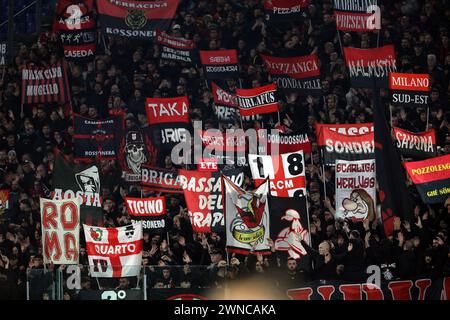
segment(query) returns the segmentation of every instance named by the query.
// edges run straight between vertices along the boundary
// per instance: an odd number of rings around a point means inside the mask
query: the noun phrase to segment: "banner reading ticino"
[[[423,201],[428,204],[441,203],[445,202],[445,201],[450,194],[450,154],[421,161],[403,163],[409,176],[416,186]]]

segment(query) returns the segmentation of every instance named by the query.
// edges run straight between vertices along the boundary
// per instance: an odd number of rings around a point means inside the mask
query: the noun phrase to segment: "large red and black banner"
[[[299,21],[307,17],[308,12],[309,0],[264,0],[263,6],[264,6],[265,17],[266,21],[270,22],[279,23],[293,21]]]
[[[281,88],[286,92],[293,92],[297,91],[304,94],[315,95],[320,95],[321,91],[321,87],[319,61],[316,54],[292,57],[275,57],[261,54],[260,56],[263,60],[266,68],[277,88]]]
[[[211,80],[222,79],[237,79],[239,76],[239,64],[237,55],[237,51],[234,49],[229,50],[204,51],[200,51],[200,59],[203,66],[206,78]]]
[[[174,17],[180,0],[139,1],[123,0],[97,0],[97,7],[101,26],[103,34],[107,36],[116,36],[139,39],[150,39],[154,37],[157,29],[165,30],[169,29],[171,21]]]
[[[302,150],[305,153],[311,153],[311,143],[307,131],[301,130],[291,133],[283,133],[278,130],[271,130],[270,132],[265,130],[258,130],[258,154],[281,154],[293,152]]]
[[[94,159],[99,158],[105,160],[117,159],[118,149],[123,128],[123,117],[113,117],[102,120],[95,120],[81,116],[77,114],[73,114],[74,132],[74,152],[75,158],[79,160]]]
[[[358,0],[354,1],[334,0],[334,14],[336,22],[337,30],[344,31],[367,32],[369,31],[380,30],[381,23],[375,24],[373,20],[377,19],[381,22],[381,16],[375,17],[373,12],[374,10],[378,14],[377,0]]]
[[[379,286],[369,283],[349,283],[341,281],[328,281],[325,283],[319,280],[311,282],[308,286],[288,290],[287,295],[290,299],[297,300],[401,300],[408,301],[431,300],[450,300],[450,276],[443,278],[420,278],[382,282]]]
[[[21,104],[53,103],[53,102],[62,104],[66,102],[70,102],[70,90],[67,73],[67,63],[63,60],[59,60],[58,62],[50,67],[39,67],[33,64],[28,64],[22,71]]]
[[[279,108],[279,105],[276,96],[276,86],[273,82],[272,84],[250,89],[236,89],[236,93],[238,102],[239,110],[241,116],[249,116],[257,114],[263,114],[277,112]]]
[[[93,12],[94,4],[94,0],[59,0],[57,6],[55,20],[53,26],[53,31],[59,33],[59,39],[63,47],[65,59],[76,60],[90,58],[94,56],[96,49],[96,23]]]
[[[362,88],[371,88],[375,85],[380,88],[388,88],[389,73],[397,71],[395,50],[393,45],[387,45],[382,47],[369,49],[365,49],[346,47],[343,48],[346,66],[347,66],[352,86]]]
[[[157,192],[168,193],[183,193],[181,177],[179,177],[178,172],[160,168],[152,167],[145,165],[141,165],[141,186],[145,189]]]
[[[397,146],[401,153],[405,157],[418,158],[422,158],[435,157],[437,152],[436,145],[436,137],[434,129],[424,132],[417,133],[413,133],[399,128],[393,127],[394,134],[394,138]]]
[[[450,194],[450,154],[421,161],[409,162],[405,162],[404,165],[409,176],[416,186],[423,201],[429,204],[440,203],[444,203]]]
[[[156,32],[156,42],[160,45],[161,49],[161,53],[160,54],[162,59],[172,60],[177,61],[189,63],[194,63],[194,64],[198,62],[198,54],[195,48],[193,40],[187,40],[183,38],[179,38],[168,35],[167,33],[158,29]]]
[[[334,166],[337,159],[344,160],[359,160],[374,159],[374,135],[372,131],[361,135],[343,135],[324,126],[323,127],[316,129],[317,139],[317,144],[321,151],[323,163],[326,165]]]
[[[213,232],[225,232],[225,226],[223,208],[221,174],[225,175],[238,186],[242,186],[244,179],[244,172],[240,169],[233,169],[222,172],[218,171],[214,172],[205,172],[182,170],[180,168],[179,173],[182,181],[182,185],[192,227],[194,232],[208,233]]]
[[[374,131],[373,123],[366,123],[344,124],[321,124],[317,123],[316,126],[316,133],[317,133],[324,128],[338,133],[344,135],[348,135],[348,136],[365,134]]]
[[[419,74],[397,73],[390,73],[389,78],[389,88],[391,91],[391,101],[394,106],[417,107],[421,107],[428,106],[430,85],[429,78],[429,74]]]
[[[225,123],[231,123],[236,121],[238,116],[238,106],[237,99],[236,95],[229,92],[221,88],[213,82],[211,82],[211,87],[213,95],[214,103],[214,111],[218,121]]]
[[[167,220],[166,200],[164,196],[159,197],[141,198],[124,197],[124,199],[129,214],[130,214],[132,222],[135,223],[140,222],[144,230],[148,230],[152,234],[160,234],[165,232],[167,227]]]
[[[224,134],[218,129],[211,129],[195,133],[199,135],[203,146],[203,156],[210,158],[216,159],[218,164],[242,165],[246,163],[246,136],[243,130],[237,130],[231,134],[230,133]]]

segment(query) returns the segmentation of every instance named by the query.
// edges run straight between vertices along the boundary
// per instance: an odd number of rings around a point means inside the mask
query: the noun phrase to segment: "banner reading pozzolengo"
[[[141,267],[143,243],[142,223],[132,223],[134,224],[116,228],[106,228],[91,226],[83,224],[86,242],[86,250],[88,255],[91,277],[125,277],[136,276],[139,274]]]

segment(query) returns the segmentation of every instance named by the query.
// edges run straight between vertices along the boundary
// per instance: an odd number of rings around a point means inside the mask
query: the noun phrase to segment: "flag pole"
[[[428,131],[429,123],[429,107],[427,104],[427,114],[426,127],[425,131]]]
[[[325,173],[325,164],[323,164],[322,167],[322,175],[323,179],[324,195],[325,200],[327,197],[326,188]]]

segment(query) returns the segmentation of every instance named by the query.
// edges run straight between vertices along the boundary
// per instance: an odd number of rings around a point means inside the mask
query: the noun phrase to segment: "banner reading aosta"
[[[63,200],[51,200],[40,198],[40,202],[42,229],[42,250],[44,259],[44,263],[63,264],[78,264],[79,252],[79,239],[80,217],[80,203],[78,198]]]
[[[249,154],[249,163],[253,180],[255,181],[255,185],[257,186],[264,182],[268,176],[270,180],[270,192],[272,196],[285,197],[298,197],[306,195],[306,185],[305,174],[304,155],[302,150],[296,152],[278,155],[259,155]]]
[[[354,221],[360,221],[368,218],[371,222],[375,217],[376,185],[375,159],[370,160],[352,161],[336,160],[335,172],[336,200],[336,217],[344,219],[348,218]]]
[[[83,224],[86,242],[86,249],[88,256],[91,277],[105,277],[109,278],[137,276],[139,274],[141,267],[143,243],[142,223],[134,223],[126,226],[115,228],[106,228],[91,226]]]
[[[125,197],[125,202],[128,211],[131,217],[132,222],[136,223],[140,221],[144,229],[150,230],[150,233],[163,233],[166,229],[167,225],[166,218],[167,211],[166,210],[166,201],[164,195],[159,197],[143,198],[139,198]]]

